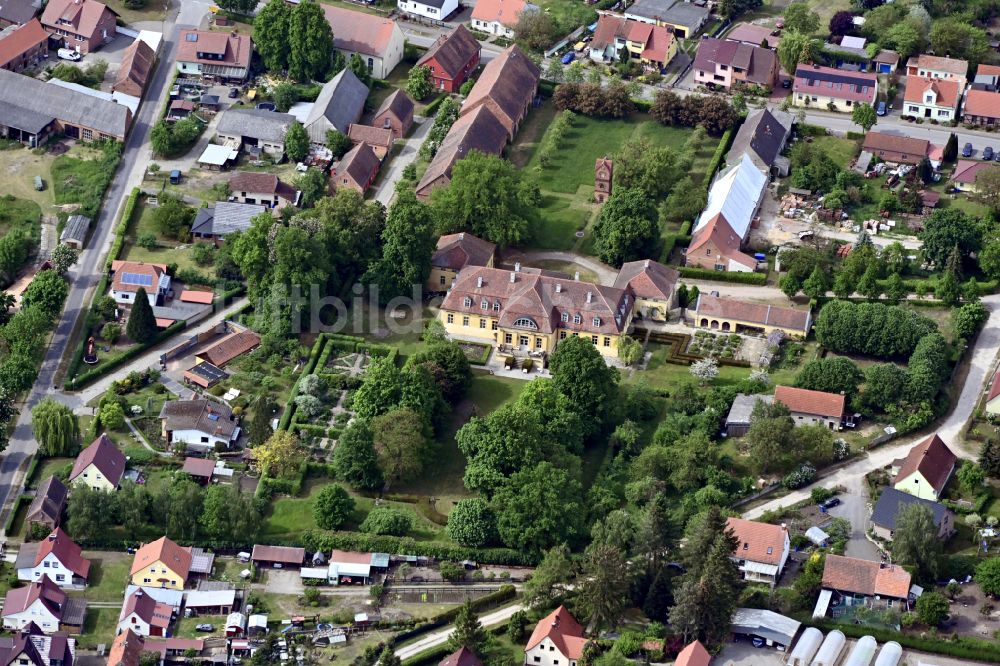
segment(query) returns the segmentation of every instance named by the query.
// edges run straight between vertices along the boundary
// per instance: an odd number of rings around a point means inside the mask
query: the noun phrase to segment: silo
[[[873,636],[868,635],[859,639],[842,666],[870,666],[876,652],[878,646],[876,641]]]
[[[894,641],[891,641],[884,644],[875,661],[875,666],[898,666],[902,653],[902,648],[900,644]]]
[[[824,640],[810,666],[835,666],[844,649],[846,642],[846,637],[841,631],[837,630],[830,631]]]
[[[823,634],[819,629],[812,627],[808,627],[803,632],[794,648],[791,652],[787,662],[789,666],[809,666],[823,641]]]

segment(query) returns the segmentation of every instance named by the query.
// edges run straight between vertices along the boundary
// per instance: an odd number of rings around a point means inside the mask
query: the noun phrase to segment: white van
[[[72,49],[64,48],[60,48],[57,52],[58,58],[73,61],[77,61],[81,60],[82,56],[78,51]]]

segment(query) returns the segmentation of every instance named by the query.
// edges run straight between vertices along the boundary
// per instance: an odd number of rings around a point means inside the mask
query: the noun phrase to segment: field
[[[79,210],[83,215],[95,216],[100,206],[103,195],[112,177],[120,156],[120,147],[110,145],[105,152],[93,149],[85,149],[78,155],[67,154],[56,157],[51,166],[51,185],[56,205],[80,204]]]

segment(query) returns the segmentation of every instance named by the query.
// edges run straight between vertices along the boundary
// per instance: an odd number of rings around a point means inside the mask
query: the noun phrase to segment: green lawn
[[[94,649],[99,643],[109,645],[114,639],[120,608],[87,608],[82,634],[77,639],[77,649]]]
[[[207,273],[212,269],[199,266],[194,260],[189,245],[184,245],[164,237],[158,233],[153,220],[153,208],[142,203],[139,207],[139,214],[129,230],[123,254],[124,259],[149,263],[158,263],[167,265],[176,264],[179,270],[189,269]],[[146,234],[153,234],[157,239],[158,246],[151,250],[140,247],[136,244],[138,239]]]
[[[818,146],[827,151],[830,156],[842,169],[846,169],[859,153],[859,144],[858,140],[837,137],[833,136],[820,136],[813,139],[814,145]]]
[[[527,382],[522,380],[477,373],[469,390],[467,397],[474,405],[480,414],[487,414],[507,403],[516,400],[523,389],[527,386]]]
[[[106,5],[121,16],[123,23],[128,24],[144,21],[163,21],[166,15],[165,9],[168,3],[162,3],[157,0],[147,0],[141,8],[130,8],[124,0],[105,0]]]
[[[22,233],[26,232],[33,236],[37,236],[37,229],[39,229],[42,211],[40,205],[34,201],[16,198],[11,194],[0,198],[0,235],[4,236],[13,232]]]
[[[73,463],[74,458],[48,458],[40,461],[30,487],[37,487],[49,477],[54,475]],[[90,442],[83,442],[84,446]]]
[[[646,350],[653,353],[646,371],[633,373],[627,381],[644,382],[653,388],[674,389],[679,383],[694,382],[689,366],[666,362],[670,348],[658,343],[650,343]],[[752,368],[719,365],[719,376],[709,386],[714,387],[732,385],[748,378]],[[772,384],[784,384],[791,383],[804,360],[792,367],[772,370],[770,374]],[[802,355],[802,359],[812,358],[811,343]]]
[[[91,565],[87,588],[82,592],[82,596],[89,601],[118,601],[123,598],[125,587],[128,581],[132,557],[125,553],[101,552],[85,552],[83,556],[91,560]]]

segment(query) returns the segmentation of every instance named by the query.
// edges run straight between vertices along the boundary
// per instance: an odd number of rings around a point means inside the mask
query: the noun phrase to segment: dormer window
[[[472,303],[472,298],[468,296],[464,298],[463,303],[465,307],[471,307]]]
[[[519,328],[525,328],[533,330],[537,330],[537,326],[534,321],[529,318],[523,317],[514,321],[513,326]]]
[[[569,318],[569,317],[568,313],[562,313],[561,316],[561,321],[565,323],[566,322],[568,322]]]
[[[601,326],[601,319],[598,317],[594,317],[593,320],[593,327],[597,327]]]
[[[582,319],[581,315],[577,314],[573,316],[573,323],[576,324],[581,324],[582,320]]]
[[[487,299],[483,299],[481,302],[481,309],[484,310],[488,310],[489,308],[489,303]]]
[[[495,312],[499,312],[501,308],[501,305],[499,301],[495,301],[493,304],[493,309]]]

